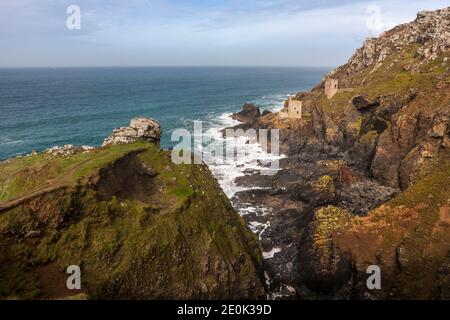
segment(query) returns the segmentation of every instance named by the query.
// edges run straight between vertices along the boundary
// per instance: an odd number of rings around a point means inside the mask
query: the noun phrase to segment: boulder
[[[231,118],[238,121],[251,124],[256,122],[256,121],[261,115],[259,107],[249,103],[245,103],[243,107],[243,110],[239,112],[235,113],[231,115]]]
[[[159,122],[153,119],[149,118],[144,118],[140,117],[131,120],[129,127],[122,127],[114,129],[112,134],[103,141],[102,147],[112,145],[133,143],[139,141],[148,141],[154,143],[159,144],[162,132],[161,126]]]
[[[447,129],[447,124],[445,123],[437,123],[433,125],[432,130],[432,137],[437,138],[442,138],[445,136]]]

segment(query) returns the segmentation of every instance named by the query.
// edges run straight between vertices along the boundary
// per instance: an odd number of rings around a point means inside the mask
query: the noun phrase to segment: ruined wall
[[[330,79],[326,79],[325,84],[325,93],[329,100],[330,99],[338,92],[338,80],[329,78]]]
[[[302,119],[302,109],[303,105],[302,101],[298,100],[293,100],[290,96],[289,98],[286,102],[284,110],[281,111],[279,115],[283,118]]]

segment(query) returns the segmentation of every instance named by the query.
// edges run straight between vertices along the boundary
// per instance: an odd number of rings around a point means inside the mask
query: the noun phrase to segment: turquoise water
[[[263,109],[277,109],[288,94],[311,89],[323,76],[329,70],[322,68],[248,68],[195,67],[173,68],[72,68],[50,69],[0,69],[0,159],[27,153],[33,150],[40,151],[55,145],[69,144],[98,146],[115,127],[128,125],[131,118],[138,116],[146,116],[154,118],[162,123],[163,129],[162,146],[167,147],[176,143],[170,141],[170,133],[177,128],[191,128],[193,120],[205,120],[204,128],[220,125],[226,114],[240,110],[244,102],[253,102]]]

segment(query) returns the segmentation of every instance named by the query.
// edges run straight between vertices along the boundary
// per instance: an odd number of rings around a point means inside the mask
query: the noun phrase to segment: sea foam
[[[284,158],[284,155],[275,155],[264,151],[262,147],[259,143],[249,143],[248,137],[230,138],[224,138],[222,132],[223,129],[238,125],[240,122],[231,118],[232,113],[227,112],[219,115],[214,119],[211,120],[211,127],[208,131],[208,134],[212,135],[214,140],[236,150],[246,150],[245,154],[231,162],[226,161],[225,163],[219,159],[210,159],[206,161],[211,171],[218,181],[221,187],[230,199],[238,192],[247,190],[258,189],[258,187],[248,187],[238,186],[235,180],[239,177],[244,176],[249,172],[258,171],[262,174],[268,174],[274,169],[268,168],[262,164],[272,162]],[[289,96],[286,95],[276,95],[263,97],[255,102],[259,105],[262,105],[262,109],[274,112],[281,110],[283,101]],[[250,208],[239,208],[240,214],[245,214]]]

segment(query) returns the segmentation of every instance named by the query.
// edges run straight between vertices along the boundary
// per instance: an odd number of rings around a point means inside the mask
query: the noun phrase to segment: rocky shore
[[[258,235],[265,253],[265,271],[271,284],[269,290],[272,297],[311,299],[316,298],[449,298],[449,264],[450,240],[448,236],[450,216],[449,164],[450,96],[450,8],[419,13],[415,21],[402,25],[366,42],[347,63],[328,74],[323,81],[309,92],[300,93],[294,98],[303,102],[303,119],[285,119],[277,113],[262,116],[258,110],[248,105],[232,117],[243,122],[238,128],[280,129],[282,151],[288,157],[281,160],[281,169],[275,176],[264,176],[255,171],[237,179],[237,184],[253,189],[237,193],[232,201],[237,209],[254,208],[243,216]],[[383,290],[370,291],[365,285],[366,270],[369,265],[379,265],[382,271]],[[347,88],[327,97],[325,84],[331,78],[342,87]]]
[[[241,122],[235,129],[280,129],[280,169],[273,175],[262,175],[259,170],[250,170],[234,181],[242,190],[229,200],[206,165],[174,165],[169,152],[159,148],[162,127],[155,119],[134,118],[129,126],[115,129],[99,148],[67,145],[0,162],[0,299],[263,299],[450,299],[450,8],[430,12],[421,12],[413,22],[398,26],[376,38],[368,39],[346,64],[332,71],[311,92],[301,92],[288,101],[295,101],[297,115],[263,112],[255,105],[247,104],[231,117]],[[84,287],[76,292],[67,290],[65,269],[70,265],[81,266]],[[366,284],[370,265],[381,269],[382,289],[370,289]]]

